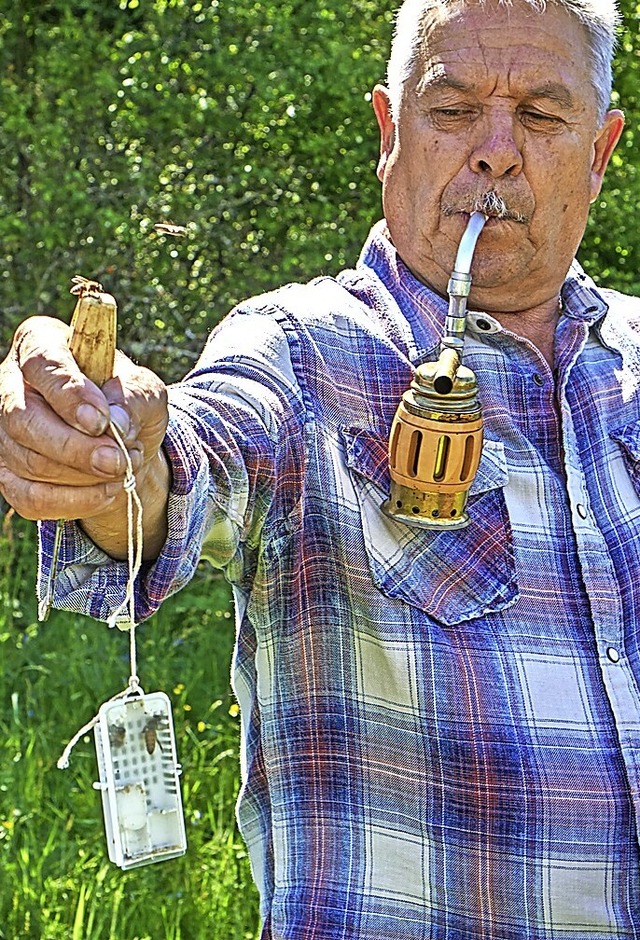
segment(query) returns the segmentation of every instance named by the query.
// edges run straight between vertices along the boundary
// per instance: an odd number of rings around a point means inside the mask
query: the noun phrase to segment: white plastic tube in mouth
[[[445,323],[445,333],[442,340],[438,367],[434,376],[433,383],[435,391],[443,395],[451,393],[457,371],[462,359],[466,326],[466,306],[471,287],[471,280],[470,270],[478,238],[488,218],[483,212],[476,211],[471,214],[459,245],[454,268],[448,283],[449,305]]]
[[[479,236],[489,217],[480,211],[476,211],[471,214],[470,218],[459,245],[455,263],[454,272],[461,274],[469,274],[474,253]]]

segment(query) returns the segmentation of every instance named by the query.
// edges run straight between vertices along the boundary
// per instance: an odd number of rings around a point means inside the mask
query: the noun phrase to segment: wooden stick
[[[113,376],[116,344],[117,322],[117,306],[114,297],[104,291],[100,283],[76,276],[71,291],[78,298],[71,322],[71,335],[69,341],[69,347],[81,371],[100,388]]]

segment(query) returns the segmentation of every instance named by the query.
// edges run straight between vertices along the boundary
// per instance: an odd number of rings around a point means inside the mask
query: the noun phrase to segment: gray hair
[[[600,121],[604,118],[610,102],[612,85],[612,62],[616,44],[616,31],[620,18],[616,0],[548,0],[571,15],[583,26],[589,51],[593,64],[592,82]],[[411,76],[418,62],[425,37],[431,24],[429,14],[445,14],[449,8],[464,6],[467,0],[404,0],[396,15],[394,36],[387,71],[387,81],[393,114],[397,116],[405,83]],[[523,0],[536,11],[543,12],[547,6],[547,0]],[[499,0],[500,4],[511,5],[512,0]]]

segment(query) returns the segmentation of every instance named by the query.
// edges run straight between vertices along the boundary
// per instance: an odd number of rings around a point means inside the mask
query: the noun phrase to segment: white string
[[[130,673],[128,687],[108,700],[109,702],[133,694],[142,694],[137,673],[136,623],[135,602],[135,581],[142,565],[143,543],[143,508],[137,491],[135,477],[131,460],[122,436],[115,424],[111,421],[110,430],[115,440],[124,455],[126,470],[123,486],[127,496],[127,550],[128,578],[124,600],[108,619],[109,627],[117,626],[121,629],[128,629],[130,634]],[[71,752],[80,739],[94,727],[100,716],[96,715],[73,736],[56,764],[60,770],[68,767]],[[128,615],[127,619],[122,619],[122,614],[126,610]]]
[[[71,752],[81,738],[92,730],[99,720],[99,716],[97,713],[93,718],[79,729],[69,742],[57,762],[58,769],[67,769],[69,765]],[[135,691],[128,687],[107,700],[104,704],[110,703],[120,699],[127,700],[131,695],[133,690],[140,696],[145,695],[142,689],[137,683]]]
[[[111,615],[108,620],[109,627],[117,626],[130,631],[130,686],[133,690],[138,685],[137,668],[137,655],[135,638],[136,622],[134,589],[136,577],[141,569],[143,545],[142,505],[137,492],[136,483],[131,460],[121,435],[115,424],[111,422],[110,429],[124,456],[126,463],[126,472],[123,485],[127,496],[127,554],[129,573],[128,582],[123,602]],[[121,621],[121,615],[126,609],[128,613],[128,621]]]

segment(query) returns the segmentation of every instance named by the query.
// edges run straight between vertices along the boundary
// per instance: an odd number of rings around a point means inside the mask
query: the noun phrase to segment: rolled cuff
[[[167,597],[181,589],[192,577],[199,560],[203,541],[209,524],[209,466],[193,430],[170,417],[164,447],[172,472],[172,484],[168,504],[168,535],[161,552],[156,561],[144,563],[136,581],[134,596],[136,622],[149,618]],[[39,551],[38,596],[41,601],[45,598],[50,584],[52,607],[81,613],[106,622],[113,612],[124,603],[129,575],[127,561],[116,561],[93,543],[76,522],[64,522],[56,569],[51,582],[56,524],[53,520],[39,523]]]

